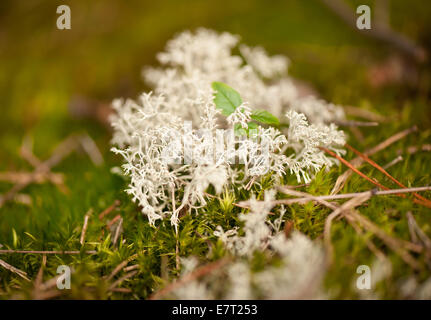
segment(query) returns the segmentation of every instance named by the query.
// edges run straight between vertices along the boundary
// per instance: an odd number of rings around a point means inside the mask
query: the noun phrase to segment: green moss
[[[421,67],[419,91],[400,84],[377,90],[369,85],[367,70],[390,54],[389,48],[360,36],[343,24],[318,1],[296,1],[276,2],[270,6],[264,1],[236,1],[220,6],[218,2],[190,2],[167,1],[163,5],[132,1],[125,4],[109,1],[75,2],[72,7],[72,31],[66,34],[54,29],[55,6],[46,4],[27,10],[11,1],[2,1],[5,9],[1,23],[8,31],[1,37],[0,69],[5,71],[0,76],[0,170],[32,170],[18,155],[23,136],[28,134],[34,138],[35,154],[43,159],[49,157],[53,147],[70,133],[80,131],[89,132],[101,149],[106,163],[97,169],[84,154],[74,154],[63,161],[54,171],[64,173],[70,193],[64,194],[51,184],[31,185],[22,191],[33,199],[31,207],[11,202],[0,209],[0,244],[5,248],[28,250],[82,250],[79,255],[48,255],[43,277],[45,281],[56,276],[57,265],[73,265],[72,289],[61,297],[83,299],[127,299],[146,298],[156,289],[166,284],[161,269],[166,267],[170,278],[177,276],[175,256],[176,240],[175,232],[168,221],[158,222],[156,228],[151,227],[125,193],[127,181],[110,173],[110,168],[122,162],[109,152],[110,132],[93,120],[74,119],[69,115],[68,106],[71,98],[77,94],[103,102],[119,96],[135,97],[145,88],[139,76],[142,66],[155,63],[154,55],[174,33],[183,29],[204,26],[239,33],[246,43],[263,45],[272,53],[284,53],[292,59],[291,74],[299,79],[310,82],[326,100],[372,110],[392,120],[375,127],[360,129],[366,139],[361,143],[349,129],[349,144],[360,150],[368,149],[397,132],[416,124],[420,130],[371,157],[382,166],[392,160],[401,152],[405,160],[388,169],[390,173],[408,186],[429,185],[431,178],[431,153],[423,152],[408,155],[405,148],[431,142],[430,81],[430,69],[428,64]],[[414,271],[396,254],[370,234],[358,235],[352,227],[343,220],[333,222],[332,235],[336,258],[326,277],[325,284],[335,298],[358,298],[353,286],[358,264],[372,264],[375,258],[365,243],[370,238],[388,257],[393,264],[393,275],[375,289],[384,298],[398,298],[396,282],[413,274],[422,281],[430,276],[429,269]],[[256,185],[249,190],[227,190],[217,199],[209,199],[207,206],[181,218],[179,233],[180,256],[195,255],[203,261],[215,260],[227,255],[222,245],[213,235],[214,226],[220,225],[226,230],[239,223],[238,214],[246,210],[236,207],[232,203],[248,199],[253,192],[261,200],[264,194]],[[389,234],[405,240],[409,239],[406,212],[410,210],[425,233],[431,236],[430,209],[395,196],[373,197],[359,211]],[[422,30],[431,30],[429,15],[431,7],[421,1],[405,2],[400,0],[391,2],[392,24],[396,29],[425,44],[429,36]],[[288,206],[285,219],[293,220],[294,227],[317,241],[321,238],[328,209],[310,204]],[[33,286],[15,274],[0,267],[0,298],[31,297]],[[117,265],[135,253],[140,255],[130,264],[138,264],[138,275],[124,281],[120,287],[131,289],[131,293],[107,291],[111,282],[105,279]],[[43,261],[40,254],[2,254],[0,258],[28,273],[28,278],[35,279]],[[342,166],[320,172],[309,186],[299,189],[314,194],[328,194],[338,177],[346,168]],[[116,248],[112,243],[113,238],[105,227],[106,221],[118,214],[123,218],[124,231]],[[341,192],[356,192],[374,188],[371,184],[354,174]],[[362,165],[359,170],[390,187],[396,187],[385,176],[368,165]],[[93,207],[84,248],[79,243],[84,214]],[[117,199],[122,204],[102,222],[96,216]],[[258,255],[252,260],[256,269],[262,268],[266,258]],[[265,190],[270,188],[273,182],[265,176],[260,182]],[[289,175],[283,179],[285,184],[296,185],[296,177]],[[0,193],[6,192],[12,185],[1,182]],[[85,254],[84,250],[98,250],[96,255]],[[162,267],[161,256],[167,257],[167,265]],[[350,153],[345,157],[349,160],[355,156]],[[121,271],[114,280],[126,274]],[[431,197],[430,191],[423,196]]]

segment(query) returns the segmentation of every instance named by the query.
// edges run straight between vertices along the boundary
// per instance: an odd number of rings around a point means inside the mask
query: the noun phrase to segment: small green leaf
[[[236,136],[248,136],[248,129],[244,129],[238,122],[237,124],[235,124],[234,128],[234,132]]]
[[[242,104],[242,100],[239,93],[235,90],[229,86],[223,83],[219,82],[213,82],[212,87],[216,92],[214,96],[214,101],[216,108],[221,110],[223,115],[228,116],[234,112],[236,108]]]
[[[248,125],[248,129],[251,130],[256,129],[258,128],[258,124],[255,122],[249,122]]]
[[[266,124],[271,125],[277,125],[280,123],[279,122],[278,118],[273,115],[269,112],[265,110],[254,110],[252,113],[251,118],[256,121]]]

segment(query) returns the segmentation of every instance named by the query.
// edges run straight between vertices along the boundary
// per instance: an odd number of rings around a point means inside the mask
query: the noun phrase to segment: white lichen
[[[296,175],[298,179],[308,182],[316,171],[335,163],[334,159],[324,154],[318,147],[323,146],[339,153],[344,143],[344,134],[333,125],[325,125],[328,121],[342,117],[341,111],[328,104],[321,103],[313,116],[313,123],[309,124],[303,114],[295,112],[293,106],[299,109],[297,90],[287,75],[288,59],[279,56],[270,58],[261,48],[240,47],[245,60],[240,56],[232,54],[232,50],[238,43],[239,37],[226,33],[218,33],[205,29],[199,29],[194,33],[187,31],[180,34],[168,42],[165,51],[157,55],[162,68],[145,68],[144,77],[153,88],[153,92],[142,94],[137,102],[130,100],[115,100],[113,106],[115,113],[110,120],[114,129],[112,142],[114,146],[113,151],[124,158],[123,170],[131,180],[127,190],[153,226],[156,220],[169,217],[174,226],[178,227],[178,215],[181,210],[198,208],[206,205],[205,191],[211,184],[218,193],[228,185],[243,184],[253,178],[268,174],[276,178],[289,172]],[[211,87],[213,81],[224,82],[239,91],[244,102],[227,119],[221,116],[213,101],[214,92]],[[289,128],[284,132],[272,127],[258,126],[240,139],[234,138],[232,129],[239,124],[244,130],[250,119],[252,109],[266,109],[279,117],[281,122],[289,122]],[[325,115],[321,122],[317,117],[320,112]],[[313,108],[314,104],[308,104],[307,110]],[[180,189],[182,197],[178,199]]]

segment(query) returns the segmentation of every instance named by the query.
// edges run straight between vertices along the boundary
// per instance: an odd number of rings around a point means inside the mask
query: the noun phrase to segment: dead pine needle
[[[340,126],[349,127],[372,127],[377,126],[380,124],[377,122],[373,122],[355,121],[351,120],[349,121],[335,121],[334,123]]]
[[[115,268],[114,269],[108,277],[106,277],[107,282],[108,281],[112,279],[117,273],[121,271],[121,269],[125,268],[129,262],[133,261],[134,260],[138,257],[138,254],[134,254],[122,262]]]
[[[0,266],[1,266],[6,269],[18,275],[22,278],[30,282],[30,280],[27,276],[27,273],[11,265],[4,261],[5,260],[0,259]]]
[[[124,272],[128,272],[134,270],[139,269],[139,265],[137,264],[133,265],[127,267],[124,267],[123,270]]]
[[[350,193],[330,195],[317,196],[309,197],[302,197],[291,199],[282,199],[273,201],[274,205],[284,204],[289,205],[295,203],[305,203],[310,201],[327,200],[336,200],[353,198],[365,193],[372,191],[372,195],[375,196],[392,195],[397,194],[417,192],[427,191],[431,191],[431,186],[426,186],[424,187],[419,187],[400,189],[382,190],[384,191],[376,190],[369,190],[364,192]],[[293,193],[288,191],[291,189],[287,189],[283,187],[279,187],[280,192],[290,195]]]
[[[392,144],[402,139],[408,135],[412,133],[417,131],[417,126],[412,127],[404,130],[395,134],[382,142],[378,144],[374,147],[364,152],[365,155],[370,156],[389,147]],[[347,182],[351,175],[352,175],[353,171],[349,169],[337,178],[336,182],[332,190],[331,189],[331,194],[336,194],[341,191],[341,190]],[[357,167],[363,163],[363,159],[359,157],[355,157],[351,162],[352,166]]]
[[[57,254],[61,255],[76,254],[81,254],[81,251],[77,250],[68,250],[64,251],[56,250],[49,251],[35,250],[10,250],[6,249],[4,250],[0,250],[0,254],[12,254],[16,253],[23,254]],[[95,250],[88,250],[83,252],[86,254],[95,254],[98,252]]]
[[[348,214],[363,227],[374,234],[379,238],[391,249],[400,256],[401,259],[407,264],[414,269],[417,270],[421,269],[419,262],[407,251],[410,250],[416,252],[421,252],[423,248],[422,247],[407,241],[404,241],[393,237],[387,234],[381,229],[367,218],[360,214],[355,210],[351,210]]]
[[[80,138],[81,145],[84,150],[88,155],[91,160],[95,166],[99,166],[103,164],[104,160],[102,155],[97,146],[94,140],[87,134],[83,134]]]
[[[329,202],[324,199],[320,196],[314,196],[308,193],[299,191],[293,190],[289,188],[285,188],[284,186],[278,186],[277,188],[279,191],[288,195],[295,196],[299,197],[305,201],[303,202],[315,201],[335,211],[338,207],[337,205]],[[274,205],[281,204],[290,204],[286,201],[295,201],[298,199],[283,199],[281,200],[276,200],[274,201]]]
[[[409,265],[416,270],[420,269],[420,264],[411,256],[407,250],[419,253],[423,251],[423,247],[419,245],[410,242],[395,238],[387,234],[370,220],[358,213],[352,206],[350,209],[343,210],[343,215],[350,224],[355,223],[354,229],[359,231],[358,225],[362,226],[363,228],[377,236],[380,239],[391,249],[395,252]],[[304,198],[308,198],[309,200],[313,200],[333,210],[338,210],[338,206],[323,199],[314,196],[304,192],[301,192],[282,187],[278,187],[279,190],[287,194]],[[332,245],[330,242],[326,247],[330,255],[332,254]],[[333,213],[331,220],[326,223],[330,224],[335,219],[338,214]],[[330,226],[325,223],[327,238],[328,239],[329,230]],[[371,246],[374,252],[375,246],[372,244]],[[372,195],[372,192],[368,192],[368,195]],[[367,194],[364,194],[364,198],[366,198]],[[331,258],[326,260],[330,262]],[[390,190],[390,192],[394,192],[394,190]],[[326,244],[329,242],[326,239]],[[362,199],[359,197],[358,201]]]
[[[404,160],[402,156],[401,155],[397,157],[385,165],[384,164],[383,169],[387,170],[389,168]]]
[[[408,224],[409,231],[411,239],[412,242],[417,244],[420,243],[420,242],[417,236],[415,226],[416,221],[415,221],[413,216],[410,211],[405,215],[407,216]]]
[[[416,153],[420,151],[431,151],[431,144],[425,144],[421,146],[411,146],[407,148],[407,152],[410,154],[412,154]]]
[[[118,224],[116,228],[114,237],[113,241],[113,245],[116,247],[117,246],[117,242],[121,233],[122,233],[122,230],[123,218],[120,218]]]
[[[418,243],[422,242],[429,252],[431,253],[431,240],[419,226],[416,221],[412,213],[409,210],[406,215],[408,220],[409,228],[410,231],[412,235],[412,242],[414,243]]]
[[[117,221],[121,219],[121,215],[119,214],[117,215],[111,220],[106,223],[106,226],[109,228],[107,229],[111,229],[111,228]]]
[[[29,185],[36,182],[42,176],[47,180],[52,182],[62,191],[67,193],[68,189],[63,183],[61,176],[55,175],[51,172],[51,169],[60,163],[64,158],[68,156],[79,147],[81,136],[74,134],[72,134],[56,146],[50,158],[43,162],[38,159],[33,153],[30,147],[31,144],[25,139],[20,151],[22,157],[34,166],[34,170],[26,180],[15,184],[10,190],[0,197],[0,207],[2,207],[5,203],[14,199],[16,194],[18,193]]]
[[[43,271],[46,266],[47,258],[48,257],[44,254],[42,257],[42,261],[41,266],[36,277],[35,284],[35,288],[36,288],[42,283],[43,277]]]
[[[385,169],[380,166],[368,157],[367,155],[363,154],[354,148],[347,144],[345,144],[345,146],[371,165],[377,169],[389,178],[389,179],[402,188],[408,188],[400,182],[389,174]],[[418,199],[427,204],[428,207],[431,207],[431,201],[425,198],[414,192],[413,191],[413,195]]]
[[[121,203],[118,199],[114,201],[115,202],[99,214],[98,218],[101,220],[106,216],[116,209]]]
[[[132,291],[131,289],[125,288],[114,288],[109,291],[113,292],[126,293],[131,293]]]
[[[386,187],[381,184],[377,181],[370,178],[357,169],[356,169],[354,165],[353,165],[343,158],[335,153],[328,149],[323,147],[319,147],[319,148],[327,153],[332,156],[336,158],[348,167],[353,171],[365,179],[374,184],[380,188],[385,190],[389,190],[390,189]]]
[[[114,289],[125,280],[126,280],[132,277],[138,273],[138,271],[133,271],[131,272],[130,272],[125,275],[117,280],[113,283],[112,283],[108,289],[108,291],[112,291]]]
[[[361,108],[352,106],[343,106],[343,108],[347,114],[353,116],[362,118],[370,121],[377,122],[383,122],[386,120],[385,117],[373,112],[366,109]]]
[[[43,290],[40,290],[40,287],[42,283],[43,279],[43,270],[45,269],[47,260],[47,256],[44,254],[42,257],[42,261],[41,266],[39,269],[38,273],[34,282],[33,297],[35,299],[39,299],[39,293]]]

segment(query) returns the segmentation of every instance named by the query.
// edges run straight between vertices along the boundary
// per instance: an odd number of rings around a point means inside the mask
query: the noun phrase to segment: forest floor
[[[117,97],[135,97],[147,88],[140,78],[142,66],[155,64],[155,54],[163,49],[164,43],[177,32],[202,26],[241,35],[244,43],[263,46],[272,54],[285,54],[292,60],[290,75],[303,82],[325,100],[345,106],[350,120],[377,121],[377,126],[354,128],[345,126],[349,145],[363,152],[405,130],[415,128],[371,156],[381,167],[389,164],[387,172],[407,187],[429,186],[431,179],[431,68],[429,63],[407,63],[389,46],[363,36],[343,23],[319,1],[279,1],[269,4],[263,1],[237,1],[221,6],[218,2],[172,1],[148,4],[141,1],[121,2],[108,1],[76,2],[72,7],[72,30],[65,32],[55,29],[55,7],[43,1],[3,2],[0,6],[0,107],[0,194],[12,196],[0,205],[0,260],[8,264],[0,266],[0,298],[145,299],[178,276],[175,231],[167,220],[154,229],[124,191],[128,180],[111,173],[111,168],[121,165],[121,159],[110,152],[111,130],[104,120],[110,101]],[[379,254],[392,263],[392,273],[374,288],[375,298],[402,298],[400,283],[411,276],[421,283],[430,277],[429,256],[423,252],[409,252],[413,262],[389,246],[387,241],[369,231],[360,234],[344,219],[333,221],[331,239],[334,249],[333,262],[326,273],[325,285],[332,298],[362,298],[354,287],[357,265],[374,265]],[[217,260],[225,254],[207,222],[216,222],[225,228],[231,226],[243,209],[229,204],[249,199],[256,189],[234,192],[222,199],[212,199],[200,214],[183,216],[179,233],[179,256],[198,256],[204,263]],[[414,220],[427,237],[431,237],[431,209],[408,196],[374,196],[357,210],[388,236],[414,242],[411,226]],[[421,1],[392,1],[390,13],[393,28],[429,50],[431,46],[431,6]],[[321,243],[325,221],[332,210],[311,203],[289,205],[285,218],[293,222],[293,228]],[[297,190],[315,195],[329,195],[339,176],[348,169],[344,164],[317,174],[312,183]],[[57,265],[73,266],[71,290],[57,291],[49,280],[57,277]],[[354,173],[339,193],[359,192],[374,189],[373,183]],[[392,189],[399,187],[378,169],[365,162],[357,169]],[[101,155],[82,149],[96,142]],[[287,176],[285,185],[297,185],[296,177]],[[357,156],[349,150],[344,158],[350,162]],[[358,109],[370,111],[365,117],[354,115]],[[18,192],[10,195],[11,188],[19,188]],[[431,199],[430,191],[420,194]],[[51,159],[47,166],[42,162]]]

